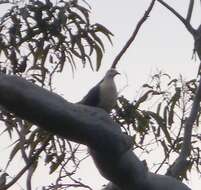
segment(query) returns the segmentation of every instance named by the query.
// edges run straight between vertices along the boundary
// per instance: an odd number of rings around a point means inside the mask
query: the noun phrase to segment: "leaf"
[[[45,157],[45,163],[47,164],[51,162],[53,160],[54,156],[51,154],[46,154]]]
[[[76,42],[76,44],[80,52],[82,61],[85,61],[85,54],[86,56],[85,50],[81,41],[81,39],[79,36]]]
[[[14,157],[20,149],[21,145],[20,147],[20,142],[18,142],[13,148],[10,154],[9,158],[9,162],[11,162]]]
[[[174,94],[169,103],[170,107],[169,111],[168,124],[169,125],[171,126],[173,124],[174,120],[174,109],[176,104],[179,100],[181,95],[181,88],[176,87],[178,88],[174,89],[176,90],[175,94]]]
[[[89,56],[91,56],[94,50],[93,46],[94,48],[94,41],[87,35],[85,38],[86,42],[88,43],[89,51]]]
[[[143,87],[144,88],[148,88],[153,89],[153,86],[152,86],[148,84],[143,84],[142,88]]]
[[[102,57],[103,59],[103,54],[101,49],[96,43],[94,46],[96,53],[96,71],[98,71],[101,65]]]
[[[171,139],[171,137],[168,130],[166,124],[165,126],[165,122],[163,118],[159,115],[153,112],[149,111],[146,112],[157,122],[157,123],[162,130],[167,140],[170,144],[172,144]]]
[[[168,115],[169,109],[168,111],[168,106],[165,106],[163,113],[163,117],[165,125],[167,126],[167,121]]]
[[[61,7],[59,13],[58,14],[58,18],[60,21],[61,25],[65,26],[68,18],[65,14],[65,9]]]
[[[164,73],[161,75],[168,77],[168,79],[171,79],[171,76],[169,74],[165,73]]]
[[[36,81],[40,82],[42,85],[44,81],[41,79],[41,75],[37,74],[32,74],[32,76],[35,80],[36,78]]]
[[[23,7],[19,9],[21,15],[24,20],[28,20],[27,19],[29,16],[29,12],[27,8],[25,7]]]
[[[79,54],[74,48],[70,48],[70,51],[76,56],[81,59],[82,59],[82,55]]]
[[[168,148],[164,140],[162,140],[160,141],[164,151],[165,156],[168,160],[169,157],[168,152]]]
[[[141,114],[139,111],[136,111],[135,114],[135,116],[137,120],[138,125],[137,127],[137,131],[141,133],[142,134],[146,133],[149,128],[149,118],[146,112],[144,111],[143,110]]]
[[[72,12],[71,10],[69,18],[75,21],[76,23],[76,19],[80,19],[79,20],[82,24],[86,24],[86,21],[83,19],[82,18],[80,15],[75,12]]]
[[[150,91],[147,91],[144,95],[139,98],[135,105],[137,107],[139,107],[140,104],[146,101],[149,95],[149,94],[155,92],[152,90],[148,90]]]
[[[159,115],[160,115],[161,105],[163,103],[160,102],[157,107],[156,114]]]
[[[51,46],[49,43],[45,48],[44,48],[42,57],[41,58],[41,65],[44,66],[47,56]]]
[[[51,54],[49,57],[49,62],[53,64],[54,63],[53,59],[54,60],[53,56]]]
[[[80,12],[84,15],[87,22],[88,24],[89,22],[89,10],[84,7],[77,4],[76,7]]]
[[[93,25],[95,26],[95,31],[98,32],[103,32],[101,33],[105,34],[106,38],[107,37],[111,44],[112,44],[112,41],[110,35],[113,36],[113,32],[112,34],[111,31],[110,31],[104,26],[98,23],[97,23]]]
[[[175,79],[171,80],[168,84],[169,87],[172,83],[176,83],[178,80],[179,79]]]
[[[101,47],[103,51],[105,51],[103,42],[102,41],[95,33],[96,32],[91,31],[90,34]]]
[[[71,65],[73,72],[75,68],[76,70],[76,66],[74,58],[71,52],[68,51],[67,54],[68,52],[67,60],[68,58],[70,65],[71,63]]]
[[[59,156],[58,157],[56,162],[52,162],[52,165],[50,167],[50,173],[48,174],[52,174],[55,170],[56,172],[56,170],[60,165],[64,159],[65,155],[66,154],[62,154]]]
[[[92,70],[94,70],[93,67],[93,65],[91,59],[88,55],[85,55],[85,56],[89,63]]]

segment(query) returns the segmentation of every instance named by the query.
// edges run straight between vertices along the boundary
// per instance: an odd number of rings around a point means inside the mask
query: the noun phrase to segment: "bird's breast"
[[[100,90],[101,88],[100,95],[100,100],[99,107],[100,107],[104,109],[109,112],[115,106],[117,98],[117,90],[115,84],[113,80],[108,80],[110,81],[104,81],[104,82],[100,84]]]

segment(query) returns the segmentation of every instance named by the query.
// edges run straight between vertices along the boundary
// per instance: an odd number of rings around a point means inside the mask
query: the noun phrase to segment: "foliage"
[[[80,5],[76,0],[65,1],[61,0],[52,2],[49,0],[31,0],[26,3],[16,4],[1,18],[0,25],[0,43],[1,71],[7,73],[11,73],[20,75],[25,74],[43,85],[49,76],[49,81],[55,72],[62,72],[65,64],[70,64],[73,71],[76,67],[76,62],[82,61],[83,66],[88,62],[93,70],[95,65],[97,71],[100,66],[104,50],[104,46],[100,35],[105,36],[111,41],[111,36],[112,34],[107,28],[100,24],[91,24],[89,18],[90,12],[87,6]],[[96,65],[92,64],[91,57],[95,52],[96,59]]]
[[[128,134],[133,136],[134,148],[139,150],[144,155],[150,154],[155,151],[155,147],[163,152],[163,156],[158,160],[159,164],[154,163],[153,168],[157,172],[162,168],[167,169],[170,164],[174,161],[175,155],[180,153],[183,140],[184,126],[186,120],[188,116],[197,87],[197,83],[196,79],[186,81],[181,77],[172,79],[169,75],[160,72],[154,75],[149,83],[143,85],[142,90],[142,95],[137,100],[130,102],[123,96],[119,98],[116,110],[113,114],[113,118],[121,125],[123,130]],[[192,152],[189,158],[189,163],[179,177],[180,179],[187,178],[186,174],[186,170],[191,171],[192,167],[196,168],[199,173],[201,172],[200,163],[201,159],[200,155],[201,151],[200,146],[200,137],[197,126],[199,126],[200,118],[200,111],[197,117],[194,131],[192,135]]]
[[[55,135],[53,135],[39,128],[28,122],[15,117],[9,113],[2,112],[0,119],[5,122],[6,129],[5,127],[4,133],[7,131],[14,143],[10,144],[12,148],[7,163],[6,169],[20,156],[22,157],[25,163],[25,167],[20,169],[18,175],[31,161],[34,169],[27,169],[29,173],[27,177],[27,184],[31,183],[32,177],[34,173],[40,168],[38,159],[34,160],[34,155],[37,155],[38,150],[44,163],[49,169],[49,175],[54,174],[58,172],[58,176],[56,176],[55,184],[54,182],[47,187],[43,187],[46,189],[64,188],[77,186],[76,187],[82,186],[89,189],[91,188],[84,184],[80,180],[82,179],[76,179],[74,176],[81,162],[87,158],[88,154],[85,147],[68,141]],[[8,175],[11,177],[14,173]],[[62,183],[64,179],[65,183]]]
[[[25,77],[29,80],[47,88],[51,89],[53,77],[64,70],[64,65],[70,65],[73,72],[80,63],[84,66],[88,63],[92,69],[96,68],[97,71],[100,67],[104,50],[103,36],[111,42],[112,33],[105,27],[98,23],[90,24],[90,7],[85,1],[69,0],[60,0],[56,1],[44,0],[34,0],[24,1],[20,0],[18,1],[4,1],[0,3],[10,3],[10,9],[0,18],[0,71],[7,74],[13,74]],[[25,167],[21,169],[12,181],[17,181],[20,176],[26,171],[28,171],[27,180],[27,189],[30,189],[32,177],[38,167],[39,161],[34,159],[34,155],[36,155],[40,152],[41,157],[49,168],[49,174],[59,173],[57,180],[44,189],[65,189],[69,187],[82,187],[90,189],[90,187],[82,183],[81,179],[74,178],[74,176],[80,164],[88,155],[86,148],[41,130],[32,124],[15,117],[16,116],[3,110],[0,114],[0,120],[5,123],[5,129],[3,134],[7,133],[14,142],[11,146],[12,148],[6,169],[12,164],[19,155],[22,157],[25,163]],[[33,167],[25,169],[31,162]],[[96,63],[91,62],[95,57]],[[13,172],[10,176],[15,176]]]

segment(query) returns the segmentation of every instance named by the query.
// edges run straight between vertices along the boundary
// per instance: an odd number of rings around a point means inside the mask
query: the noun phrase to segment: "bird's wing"
[[[100,81],[97,85],[92,88],[88,93],[79,103],[90,106],[97,106],[99,104],[100,100],[100,83],[103,81]]]

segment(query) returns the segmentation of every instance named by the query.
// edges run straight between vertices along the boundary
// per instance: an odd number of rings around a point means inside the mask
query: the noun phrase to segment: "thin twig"
[[[154,173],[158,173],[158,172],[161,168],[165,162],[169,157],[170,153],[174,150],[176,145],[181,133],[183,126],[183,122],[182,122],[179,130],[176,138],[171,146],[171,147],[166,154],[165,158],[163,160],[160,164],[159,166]]]
[[[186,20],[189,24],[192,16],[192,14],[194,4],[194,0],[190,0],[189,5],[189,6],[186,19]]]
[[[26,141],[25,136],[25,130],[26,130],[23,125],[22,120],[19,119],[18,122],[21,129],[21,131],[19,131],[17,127],[15,128],[19,136],[20,141],[19,139],[21,153],[22,157],[27,165],[28,160],[27,153],[26,155],[25,148]]]
[[[185,26],[190,33],[194,36],[196,32],[195,30],[188,21],[189,20],[187,20],[182,16],[172,7],[166,3],[162,0],[156,0],[160,3],[175,15]]]
[[[11,181],[6,185],[4,187],[0,188],[0,190],[4,190],[7,189],[17,182],[17,181],[27,170],[27,168],[28,170],[31,165],[32,167],[32,165],[38,158],[38,157],[43,150],[44,150],[47,145],[47,144],[52,137],[52,135],[48,136],[44,141],[43,144],[36,152],[29,161],[29,163],[27,163],[25,167],[11,180],[13,181]]]
[[[115,68],[118,62],[123,55],[129,47],[134,40],[140,28],[144,22],[145,22],[149,15],[154,5],[155,1],[156,0],[152,0],[152,1],[149,6],[147,10],[143,16],[139,21],[133,33],[125,45],[120,52],[116,57],[114,60],[112,65],[111,68]]]

